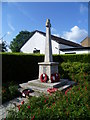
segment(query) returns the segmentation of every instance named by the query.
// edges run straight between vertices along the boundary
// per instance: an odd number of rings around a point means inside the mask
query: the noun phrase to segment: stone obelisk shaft
[[[40,76],[45,73],[48,77],[49,80],[51,80],[51,75],[57,73],[58,73],[58,63],[57,62],[53,62],[52,51],[51,38],[51,33],[50,28],[51,26],[50,21],[51,20],[47,19],[46,24],[46,34],[45,47],[45,55],[44,62],[38,63],[39,65],[39,78],[40,80]]]
[[[46,24],[46,35],[45,48],[45,58],[44,62],[53,62],[52,54],[52,50],[51,39],[51,33],[50,28],[51,26],[50,21],[51,20],[47,19]]]

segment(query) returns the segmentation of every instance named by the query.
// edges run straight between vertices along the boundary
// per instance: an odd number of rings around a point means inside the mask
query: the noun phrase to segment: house
[[[44,54],[45,52],[45,45],[46,33],[36,30],[37,31],[34,31],[31,37],[24,43],[20,49],[21,52],[26,53],[37,53]],[[52,49],[52,53],[55,54],[59,54],[64,52],[59,50],[62,49],[63,49],[70,48],[68,49],[73,48],[81,48],[82,46],[80,44],[67,40],[64,39],[53,35],[51,35]]]
[[[63,49],[65,48],[59,50],[62,51],[61,54],[86,54],[90,53],[90,38],[88,37],[85,38],[85,39],[80,42],[82,46],[82,47],[69,48]]]
[[[90,53],[90,47],[77,47],[79,48],[76,47],[74,48],[72,48],[60,49],[62,51],[61,54],[86,54]]]
[[[86,37],[85,39],[80,42],[83,47],[90,47],[90,37]]]

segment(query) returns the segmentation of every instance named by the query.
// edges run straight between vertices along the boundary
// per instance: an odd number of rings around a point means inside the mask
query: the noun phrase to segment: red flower
[[[24,101],[22,101],[21,104],[24,104]]]
[[[58,89],[56,88],[49,88],[48,87],[47,92],[52,93],[56,92]]]
[[[67,93],[69,90],[68,88],[65,92],[65,95],[67,95]]]
[[[32,107],[28,106],[28,110],[29,109]]]
[[[65,95],[67,95],[67,92],[73,88],[70,88],[65,91]]]
[[[52,93],[49,92],[49,95],[52,96]]]
[[[34,120],[35,116],[34,116],[30,119],[33,120]]]
[[[48,107],[51,108],[51,106]]]
[[[80,90],[80,87],[77,89]]]
[[[55,105],[55,102],[53,102],[53,105]]]
[[[44,100],[44,103],[46,103],[46,100]]]
[[[17,106],[19,110],[20,112],[20,105]]]
[[[87,90],[87,87],[85,85],[85,90]]]

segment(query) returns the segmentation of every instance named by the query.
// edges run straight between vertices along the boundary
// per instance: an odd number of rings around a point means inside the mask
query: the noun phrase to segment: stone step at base
[[[20,87],[26,89],[28,84],[28,82],[26,83],[19,84]]]
[[[66,79],[60,79],[60,81],[55,83],[49,83],[51,82],[45,83],[43,83],[39,80],[35,80],[29,81],[26,83],[19,84],[20,87],[24,89],[31,89],[35,91],[44,92],[42,93],[47,93],[47,89],[50,88],[57,88],[61,87],[66,84],[67,84],[68,80]]]
[[[74,85],[75,85],[77,84],[73,81],[68,81],[67,84],[59,88],[60,91],[65,90],[73,86]]]
[[[74,85],[76,83],[73,81],[67,81],[67,83],[66,84],[62,84],[61,86],[58,85],[54,87],[55,86],[51,87],[46,88],[48,87],[45,88],[41,88],[36,86],[32,86],[28,87],[28,86],[26,87],[33,89],[35,91],[44,92],[42,93],[47,93],[47,89],[50,88],[58,88],[58,90],[64,90]]]
[[[50,88],[48,87],[54,88],[52,87],[56,88],[55,87],[57,88],[64,85],[68,82],[68,79],[60,79],[60,81],[58,82],[52,83],[50,82],[44,83],[39,80],[36,80],[28,81],[28,84],[31,86],[36,86],[42,88]]]
[[[61,91],[66,89],[69,88],[69,87],[74,85],[76,83],[74,81],[70,81],[66,79],[60,79],[60,82],[52,83],[43,83],[39,80],[35,80],[29,81],[26,83],[19,84],[22,90],[27,89],[31,89],[35,92],[30,93],[31,96],[36,96],[37,97],[41,95],[43,93],[48,94],[47,89],[50,88],[59,88],[57,89]]]

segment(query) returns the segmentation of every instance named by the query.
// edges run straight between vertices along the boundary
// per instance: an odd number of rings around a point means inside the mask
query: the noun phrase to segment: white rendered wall
[[[52,54],[59,54],[59,47],[58,49],[59,44],[56,42],[52,40],[51,39],[52,45]]]
[[[40,54],[43,54],[45,51],[45,37],[42,35],[36,32],[24,45],[21,49],[21,52],[28,53],[33,53],[34,48],[37,48],[35,49],[40,50]]]
[[[37,32],[24,44],[24,45],[20,50],[21,52],[26,53],[33,53],[34,48],[37,48],[35,49],[40,50],[40,54],[45,54],[45,38],[47,38],[43,35]],[[59,54],[59,50],[54,47],[57,47],[58,49],[58,43],[52,40],[51,39],[52,47],[52,54]]]

